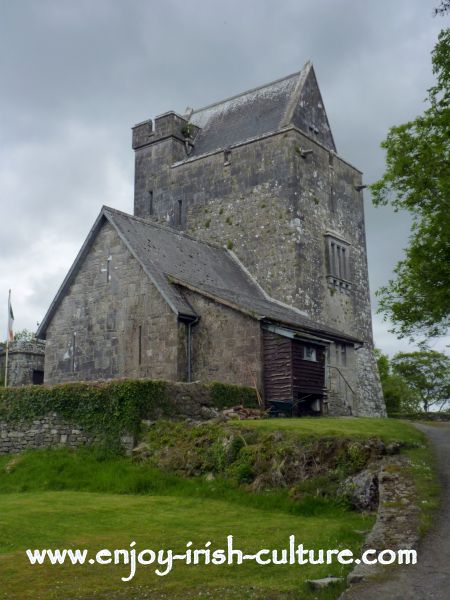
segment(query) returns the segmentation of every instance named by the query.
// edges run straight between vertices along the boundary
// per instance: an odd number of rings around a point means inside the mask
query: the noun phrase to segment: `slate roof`
[[[310,74],[314,77],[312,64],[308,61],[300,71],[280,79],[194,111],[184,116],[192,123],[201,128],[195,139],[195,145],[189,156],[189,160],[222,149],[278,131],[293,122],[294,112],[298,104],[302,102],[302,93],[306,80]],[[331,149],[335,150],[334,142]]]
[[[267,85],[257,88],[203,108],[194,111],[190,117],[190,121],[202,129],[195,140],[195,148],[189,157],[205,154],[219,148],[226,148],[246,139],[255,138],[267,133],[276,131],[281,127],[294,93],[304,79],[308,65],[301,71]]]
[[[316,323],[300,311],[271,299],[248,273],[235,256],[228,250],[195,239],[174,229],[151,222],[108,207],[103,207],[96,221],[40,326],[36,337],[45,337],[45,332],[59,304],[72,282],[102,225],[107,221],[113,226],[122,240],[150,278],[175,313],[182,319],[193,319],[198,316],[183,294],[183,288],[189,288],[244,312],[259,320],[266,319],[289,325],[294,328],[336,339],[359,343],[358,339],[333,329]]]

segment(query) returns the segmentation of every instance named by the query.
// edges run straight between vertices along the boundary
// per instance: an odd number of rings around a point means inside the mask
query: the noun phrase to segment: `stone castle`
[[[294,414],[338,414],[385,415],[385,409],[373,349],[361,173],[338,155],[312,65],[308,62],[300,72],[209,106],[180,115],[172,111],[134,126],[135,176],[134,216],[104,207],[39,328],[37,337],[46,338],[45,383],[120,377],[147,377],[183,381],[221,381],[255,386],[274,410]]]

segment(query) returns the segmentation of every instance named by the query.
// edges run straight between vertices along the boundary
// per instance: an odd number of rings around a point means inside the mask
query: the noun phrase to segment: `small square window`
[[[313,362],[317,362],[317,356],[316,349],[310,346],[304,346],[303,355],[304,360],[312,361]]]

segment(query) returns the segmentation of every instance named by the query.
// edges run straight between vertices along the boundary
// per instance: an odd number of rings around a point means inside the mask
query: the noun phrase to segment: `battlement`
[[[9,354],[17,353],[30,354],[37,354],[44,355],[45,351],[45,341],[43,340],[33,339],[35,340],[19,340],[10,342],[8,350]],[[0,354],[6,353],[6,347],[2,347],[0,350]]]
[[[173,111],[170,111],[155,117],[154,122],[150,119],[143,122],[139,123],[132,128],[132,148],[136,150],[143,147],[168,138],[174,138],[183,143],[193,139],[199,130],[199,128],[191,123],[186,119]]]

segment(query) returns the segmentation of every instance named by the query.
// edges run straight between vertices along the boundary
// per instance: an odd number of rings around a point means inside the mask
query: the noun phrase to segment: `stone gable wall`
[[[145,377],[155,379],[177,380],[184,379],[185,364],[179,360],[178,351],[180,332],[177,318],[126,247],[110,224],[106,223],[100,231],[72,284],[60,304],[47,330],[45,366],[45,383],[106,379],[121,377]],[[139,365],[139,327],[141,332],[141,361]],[[107,281],[107,257],[111,258],[109,266],[110,280]],[[73,355],[75,333],[75,357]]]

